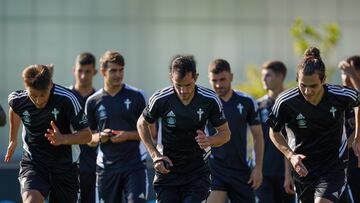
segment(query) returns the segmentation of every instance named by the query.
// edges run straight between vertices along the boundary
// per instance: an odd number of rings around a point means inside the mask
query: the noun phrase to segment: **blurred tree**
[[[310,46],[315,46],[319,48],[321,52],[322,57],[326,59],[336,47],[341,36],[340,27],[335,23],[320,25],[320,29],[316,29],[315,27],[305,23],[302,19],[298,18],[294,22],[293,26],[290,28],[290,32],[294,39],[293,45],[294,49],[294,52],[297,56],[302,58],[304,51]],[[235,85],[235,89],[245,92],[251,95],[255,98],[258,98],[264,95],[267,92],[262,88],[260,66],[254,65],[248,65],[246,68],[246,77],[245,81],[240,84]],[[336,70],[337,72],[336,66],[330,64],[326,64],[326,60],[325,59],[325,63],[327,71],[327,80],[331,82]],[[297,85],[295,81],[285,83],[285,88],[293,87]]]

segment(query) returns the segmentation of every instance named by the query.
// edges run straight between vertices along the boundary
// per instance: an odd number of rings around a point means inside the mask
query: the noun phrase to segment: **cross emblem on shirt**
[[[197,112],[197,113],[199,117],[199,121],[201,121],[202,115],[204,112],[200,107],[198,111]]]
[[[56,120],[57,120],[57,116],[59,113],[59,112],[55,107],[51,113],[53,114],[53,115],[55,119]]]
[[[238,110],[239,108],[239,113],[242,114],[242,111],[244,107],[243,105],[239,103],[237,106]]]
[[[333,118],[335,118],[335,112],[338,110],[332,106],[330,110],[331,114],[332,112]]]
[[[132,102],[127,98],[124,102],[126,106],[126,109],[129,110],[129,107]]]

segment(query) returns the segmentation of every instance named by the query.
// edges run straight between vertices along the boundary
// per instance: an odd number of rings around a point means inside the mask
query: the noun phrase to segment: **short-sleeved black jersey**
[[[271,113],[267,122],[272,127],[274,132],[278,132],[286,125],[287,133],[291,149],[298,153],[307,156],[303,161],[310,173],[304,179],[320,175],[325,172],[330,168],[336,166],[341,166],[345,168],[347,144],[346,133],[344,129],[344,114],[345,110],[360,105],[360,95],[356,90],[344,87],[333,85],[324,85],[324,95],[319,104],[316,106],[306,101],[298,88],[291,89],[279,95],[274,105]]]
[[[210,166],[216,170],[220,170],[224,168],[240,171],[250,172],[250,163],[248,159],[249,157],[247,151],[247,126],[257,125],[261,123],[260,122],[258,112],[258,106],[255,100],[250,96],[241,92],[233,91],[232,97],[226,102],[221,100],[224,110],[225,116],[228,122],[231,133],[230,141],[226,143],[220,147],[215,147],[211,149],[210,162]],[[216,134],[216,131],[210,124],[208,127],[210,135]]]
[[[96,153],[97,147],[91,147],[86,144],[82,144],[78,146],[80,146],[81,154],[80,152],[79,165],[80,171],[96,172]],[[71,89],[77,97],[83,109],[85,108],[85,104],[88,97],[95,93],[95,89],[93,89],[92,93],[89,95],[85,97],[82,97],[80,93],[73,87],[75,86],[70,86],[69,89]]]
[[[88,98],[86,105],[86,111],[89,121],[90,128],[97,131],[101,131],[106,128],[114,130],[135,131],[137,130],[136,124],[138,119],[146,104],[145,96],[142,91],[126,84],[124,84],[122,89],[114,96],[109,95],[104,89],[101,89]],[[113,143],[109,141],[105,143],[100,143],[98,150],[97,161],[97,165],[104,170],[113,172],[131,169],[135,169],[137,167],[144,167],[141,160],[140,143],[138,140],[131,140],[119,143]]]
[[[150,123],[154,123],[157,119],[161,118],[161,142],[163,146],[163,154],[169,157],[172,161],[174,165],[171,169],[171,172],[180,173],[187,173],[202,167],[206,164],[203,156],[205,151],[199,147],[195,139],[197,135],[196,130],[205,130],[205,126],[208,121],[214,126],[219,126],[225,123],[226,121],[223,111],[221,101],[212,90],[199,86],[195,86],[195,93],[193,98],[188,105],[184,105],[178,97],[173,87],[168,87],[157,91],[150,97],[149,102],[143,113],[145,120]]]
[[[260,120],[262,125],[262,129],[264,137],[264,147],[263,170],[263,175],[266,176],[283,176],[284,174],[284,157],[282,153],[278,150],[272,142],[269,136],[269,126],[266,122],[268,118],[274,103],[275,102],[271,99],[270,99],[268,95],[264,95],[264,96],[258,99],[259,111]],[[283,129],[282,134],[286,134]]]
[[[88,121],[78,100],[71,90],[61,86],[54,84],[51,90],[49,99],[47,105],[41,109],[36,108],[36,107],[30,99],[27,91],[25,90],[13,92],[9,95],[8,100],[9,104],[15,113],[20,116],[25,129],[23,133],[23,144],[24,152],[23,159],[28,160],[47,168],[55,173],[65,171],[71,167],[73,163],[78,161],[80,150],[78,145],[67,145],[53,146],[44,136],[48,128],[51,129],[50,121],[54,121],[62,134],[69,134],[88,127]]]

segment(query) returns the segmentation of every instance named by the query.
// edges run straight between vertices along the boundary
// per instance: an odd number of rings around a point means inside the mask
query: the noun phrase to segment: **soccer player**
[[[281,61],[268,61],[263,64],[261,70],[263,87],[268,93],[258,100],[260,119],[264,136],[264,151],[263,174],[263,181],[261,186],[256,190],[256,194],[259,200],[259,203],[287,203],[294,202],[294,196],[287,195],[287,192],[294,195],[292,178],[287,166],[286,171],[285,170],[285,161],[287,161],[284,157],[271,141],[269,135],[269,125],[265,123],[267,119],[275,100],[280,93],[284,90],[283,83],[286,76],[287,68]],[[283,135],[284,131],[282,131]]]
[[[3,109],[1,105],[0,106],[0,126],[4,126],[6,123],[6,114]]]
[[[75,62],[73,69],[73,73],[75,80],[75,84],[72,86],[70,88],[78,98],[82,108],[85,108],[85,103],[88,97],[95,92],[95,90],[92,85],[93,79],[97,72],[95,68],[96,61],[94,56],[90,53],[85,53],[80,54],[76,57]],[[96,146],[90,146],[86,144],[84,145],[80,145],[81,150],[79,163],[80,169],[80,202],[85,203],[95,203],[95,196],[96,174]]]
[[[350,199],[353,199],[353,202],[360,202],[360,169],[356,166],[358,166],[358,161],[352,148],[352,143],[354,139],[355,133],[355,114],[353,109],[349,109],[349,110],[345,112],[346,123],[345,124],[348,137],[349,158],[348,171],[348,182],[350,189],[351,193]],[[354,88],[360,92],[360,56],[354,55],[345,60],[340,62],[339,65],[342,75],[342,81],[343,85]]]
[[[356,129],[355,137],[353,142],[355,155],[358,155],[360,149],[359,122],[359,116],[360,94],[355,90],[350,88],[327,84],[325,82],[325,66],[320,56],[320,51],[314,47],[310,47],[305,52],[303,61],[298,65],[297,74],[298,87],[291,89],[280,94],[276,100],[268,119],[267,123],[271,126],[270,137],[274,144],[285,156],[290,162],[294,170],[294,178],[297,196],[303,203],[318,202],[324,203],[337,202],[345,188],[346,182],[347,148],[347,140],[346,135],[343,129],[344,121],[344,114],[345,110],[355,107]],[[280,132],[286,126],[288,139],[290,147]]]
[[[8,101],[10,106],[9,115],[10,121],[9,144],[5,158],[5,162],[9,162],[15,150],[17,143],[17,135],[21,121],[25,129],[23,136],[23,155],[20,164],[19,180],[21,188],[22,200],[26,203],[34,203],[43,202],[47,198],[52,202],[69,202],[73,203],[77,202],[79,186],[78,180],[79,170],[77,165],[80,150],[78,144],[87,144],[91,139],[91,133],[88,127],[87,119],[79,102],[74,94],[68,89],[53,83],[50,69],[44,65],[31,65],[24,69],[22,76],[24,82],[25,90],[13,92],[9,95]]]
[[[229,142],[217,148],[212,148],[209,161],[211,170],[211,192],[207,202],[212,203],[220,203],[225,201],[227,194],[231,202],[255,202],[254,188],[256,189],[261,185],[262,179],[263,155],[264,145],[263,136],[258,113],[258,106],[255,100],[250,96],[238,91],[232,89],[231,84],[233,77],[229,63],[223,59],[216,59],[209,64],[208,71],[209,82],[216,93],[220,97],[224,110],[225,116],[228,122],[231,133],[231,138]],[[247,154],[247,128],[248,124],[254,139],[254,146],[256,158],[256,166],[251,170]],[[209,124],[209,128],[210,135],[217,133]]]
[[[227,122],[223,113],[222,103],[214,92],[206,88],[196,85],[198,75],[196,71],[196,63],[192,55],[178,55],[171,59],[170,68],[170,78],[172,86],[161,89],[155,92],[149,100],[149,102],[139,119],[137,125],[140,136],[146,147],[154,163],[155,175],[153,186],[156,193],[157,203],[196,203],[205,202],[208,195],[210,184],[210,171],[206,162],[206,155],[209,147],[218,147],[227,142],[230,138],[230,133]],[[149,125],[157,121],[160,117],[160,123],[159,130],[161,134],[159,138],[163,148],[160,152],[152,143]],[[216,135],[209,137],[204,134],[204,129],[207,122],[209,122],[215,127],[217,131]]]
[[[123,56],[119,52],[108,51],[103,54],[100,60],[100,69],[101,73],[104,78],[104,87],[88,98],[86,105],[86,112],[89,120],[89,124],[93,133],[92,144],[99,144],[97,159],[97,177],[100,202],[121,202],[123,190],[124,192],[126,201],[134,203],[145,203],[148,195],[147,187],[148,181],[145,166],[141,158],[141,154],[139,146],[140,140],[136,125],[137,120],[146,105],[146,101],[142,91],[124,83],[123,84],[125,63]]]

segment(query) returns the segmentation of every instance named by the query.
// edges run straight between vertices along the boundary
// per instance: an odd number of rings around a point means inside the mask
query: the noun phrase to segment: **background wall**
[[[262,64],[265,60],[276,59],[284,61],[290,70],[287,80],[294,80],[294,69],[300,58],[294,55],[289,30],[295,18],[300,17],[307,23],[316,26],[332,22],[338,23],[342,32],[342,38],[334,53],[324,60],[328,64],[335,64],[346,56],[360,52],[360,46],[354,42],[360,34],[360,17],[359,13],[360,1],[354,0],[235,0],[99,0],[0,0],[0,104],[7,110],[7,96],[11,91],[22,89],[21,72],[25,66],[36,63],[45,64],[51,63],[55,64],[54,82],[67,86],[73,83],[71,70],[75,56],[80,52],[87,51],[94,53],[98,58],[107,50],[116,50],[124,55],[126,62],[126,74],[125,82],[143,89],[149,95],[158,88],[169,85],[168,68],[170,57],[179,53],[190,53],[196,56],[200,75],[199,84],[208,86],[206,69],[209,62],[216,57],[223,57],[229,61],[235,73],[235,85],[244,79],[244,68],[250,64]],[[4,157],[8,141],[8,126],[0,129],[0,159]],[[95,79],[95,88],[100,88],[103,82],[99,74]],[[13,161],[16,165],[20,158],[21,146],[19,146]]]

